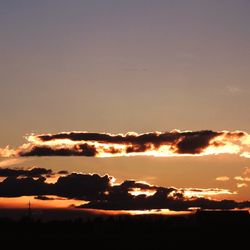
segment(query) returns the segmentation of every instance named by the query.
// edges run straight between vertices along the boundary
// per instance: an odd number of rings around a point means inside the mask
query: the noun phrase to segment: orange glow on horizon
[[[45,196],[50,199],[48,200],[43,200],[35,199],[35,196],[31,196],[11,197],[0,197],[0,208],[26,208],[28,207],[28,203],[30,202],[32,207],[35,208],[66,208],[72,205],[72,204],[77,206],[78,205],[84,204],[84,201],[82,201],[71,199],[62,198],[57,196],[51,195],[47,195],[49,196]]]
[[[99,215],[136,215],[170,215],[168,216],[175,215],[186,215],[194,213],[194,211],[175,211],[167,209],[158,209],[140,210],[112,210],[94,209],[84,208],[80,210],[91,212],[89,213],[91,213]]]

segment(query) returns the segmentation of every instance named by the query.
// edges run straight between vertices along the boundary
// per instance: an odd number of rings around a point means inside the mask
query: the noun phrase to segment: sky
[[[250,2],[246,0],[190,0],[186,1],[112,0],[33,1],[1,0],[0,5],[0,131],[0,148],[17,148],[26,143],[24,135],[57,134],[62,132],[81,131],[116,134],[134,132],[141,134],[158,131],[162,133],[176,129],[183,131],[239,131],[250,132],[249,118],[250,106],[249,64],[250,56]],[[0,168],[30,168],[35,166],[59,171],[105,174],[115,177],[118,183],[132,179],[164,187],[189,188],[217,188],[230,190],[231,194],[217,196],[240,201],[250,199],[249,191],[250,165],[249,159],[238,154],[213,154],[198,157],[186,156],[177,157],[127,156],[102,158],[78,156],[42,156],[1,158]]]

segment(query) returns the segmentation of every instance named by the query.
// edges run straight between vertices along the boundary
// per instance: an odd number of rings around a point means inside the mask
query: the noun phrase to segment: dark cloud
[[[63,177],[59,177],[56,183],[46,183],[46,178],[41,175],[38,179],[30,178],[32,177],[18,178],[15,176],[8,177],[0,183],[0,197],[12,197],[25,196],[30,195],[39,197],[49,195],[54,195],[62,197],[83,200],[95,200],[100,195],[109,189],[111,177],[107,175],[103,176],[100,176],[96,174],[79,174],[73,173]]]
[[[97,209],[116,210],[136,210],[153,209],[151,208],[159,209],[165,207],[171,208],[169,202],[162,202],[162,200],[167,201],[165,200],[171,192],[175,190],[174,188],[166,188],[158,187],[155,194],[151,196],[146,196],[145,194],[137,195],[133,195],[129,192],[132,188],[141,186],[136,183],[131,183],[130,181],[126,181],[119,186],[114,186],[110,189],[108,193],[99,198],[98,200],[92,201],[79,207],[84,208],[93,208]],[[147,188],[143,186],[142,190]],[[147,187],[151,188],[150,186]]]
[[[72,148],[55,148],[47,146],[35,146],[30,149],[31,150],[20,152],[19,155],[22,156],[90,156],[92,157],[96,155],[97,153],[97,151],[95,147],[87,144],[86,143],[84,144],[77,145]]]
[[[223,209],[246,208],[250,208],[250,202],[237,202],[233,200],[222,200],[220,201],[203,198],[191,197],[193,198],[188,198],[184,196],[184,189],[177,189],[172,187],[168,188],[160,187],[156,186],[152,186],[148,184],[139,182],[127,180],[120,184],[110,187],[108,193],[103,193],[101,197],[100,195],[98,200],[90,201],[89,203],[79,206],[79,208],[91,208],[95,209],[116,210],[134,210],[157,209],[168,209],[178,211],[183,210],[187,210],[191,207],[199,207],[205,209]],[[135,195],[131,194],[130,191],[135,189],[143,191],[148,190],[155,190],[155,194],[148,196],[145,194]],[[203,190],[201,189],[189,189],[190,191],[203,193]],[[218,189],[211,189],[211,191],[218,191]]]
[[[138,145],[128,146],[126,149],[126,153],[129,153],[127,154],[132,153],[145,152],[150,149],[151,149],[151,145],[143,144],[142,145]]]
[[[48,141],[62,139],[68,139],[74,141],[95,141],[101,143],[131,144],[138,145],[155,144],[153,145],[170,144],[180,139],[183,140],[188,139],[188,138],[197,140],[197,138],[202,137],[204,141],[205,139],[209,140],[212,138],[222,134],[221,132],[216,132],[208,130],[203,131],[189,132],[179,132],[177,131],[161,133],[155,132],[140,134],[113,135],[104,133],[99,133],[77,132],[61,133],[50,135],[40,135],[36,136],[43,141]]]
[[[175,130],[170,132],[154,132],[139,134],[131,132],[126,134],[93,133],[85,132],[64,132],[56,134],[31,135],[26,137],[28,142],[15,149],[11,149],[7,146],[4,148],[0,148],[0,156],[5,157],[50,156],[77,156],[100,157],[127,156],[145,155],[146,156],[163,156],[167,157],[185,155],[193,156],[202,155],[212,155],[234,153],[246,158],[250,157],[248,150],[250,145],[249,140],[250,135],[242,131],[213,131],[209,130],[195,131],[183,131]]]
[[[187,210],[191,207],[199,207],[203,209],[225,209],[246,208],[250,208],[250,202],[237,202],[233,200],[220,200],[222,201],[208,199],[204,198],[194,198],[190,199],[184,198],[183,193],[177,192],[173,197],[169,195],[172,189],[164,188],[158,188],[155,194],[151,196],[141,195],[135,196],[125,191],[126,190],[114,191],[114,190],[100,200],[91,201],[88,203],[77,207],[82,208],[90,208],[94,209],[115,210],[138,210],[161,209],[168,209],[176,211],[182,211]]]
[[[40,200],[55,200],[55,198],[46,196],[44,195],[39,195],[35,197],[35,199]]]
[[[55,183],[47,183],[46,179],[48,175],[53,175],[52,171],[41,168],[34,168],[30,170],[3,169],[2,176],[8,177],[0,183],[0,197],[9,197],[34,196],[38,199],[43,200],[50,200],[52,195],[61,198],[82,200],[90,202],[79,206],[79,208],[88,208],[112,210],[130,210],[159,209],[182,210],[186,210],[191,207],[199,207],[209,209],[229,209],[250,207],[250,202],[238,202],[231,200],[224,200],[220,201],[195,197],[189,198],[185,197],[185,189],[178,189],[172,187],[168,188],[150,185],[146,183],[132,180],[127,180],[118,185],[112,185],[112,181],[113,177],[107,175],[101,176],[97,174],[86,174],[72,173],[67,175],[65,171],[61,172],[66,176],[60,176]],[[187,190],[202,194],[203,189],[189,189]],[[209,190],[217,193],[218,189],[209,189]],[[139,191],[141,191],[136,195],[133,193]],[[147,192],[151,191],[150,196]]]
[[[20,176],[33,177],[39,177],[43,175],[50,175],[52,174],[52,170],[51,169],[39,168],[35,168],[37,167],[30,169],[16,169],[4,168],[0,168],[0,176],[3,177],[16,177]]]
[[[45,183],[45,178],[43,177],[39,177],[38,179],[34,179],[30,177],[23,178],[19,179],[15,177],[8,177],[0,183],[0,196],[3,197],[15,197],[24,196],[24,195],[28,196],[35,195],[33,196],[41,195],[50,194],[51,190],[52,184],[49,184]]]
[[[184,136],[182,140],[176,144],[177,153],[184,154],[198,154],[202,152],[204,148],[208,147],[209,145],[210,140],[217,136],[217,133],[216,133],[212,131],[202,131],[198,134],[194,134],[196,133],[191,134],[188,136]]]
[[[161,146],[166,145],[170,146],[170,150],[174,153],[179,154],[198,154],[208,147],[212,139],[222,134],[222,132],[216,132],[208,130],[194,132],[188,131],[181,132],[175,131],[162,133],[158,132],[154,132],[142,134],[129,133],[124,135],[118,134],[119,135],[114,135],[103,133],[73,132],[66,132],[50,135],[39,135],[33,137],[42,144],[36,143],[28,150],[18,152],[20,156],[97,156],[99,152],[103,153],[107,153],[112,155],[124,153],[128,155],[134,153],[141,153],[152,150],[156,150]],[[64,147],[56,146],[56,142],[60,144],[60,140],[64,140],[66,139],[72,141],[75,145],[64,145]],[[45,145],[43,144],[49,141],[54,141],[51,146]],[[120,148],[114,145],[123,145],[124,151]],[[90,143],[98,143],[94,145]]]
[[[115,188],[122,190],[129,191],[135,189],[133,188],[137,188],[146,190],[150,190],[152,189],[154,190],[158,187],[156,186],[150,185],[146,183],[142,182],[137,182],[134,180],[127,180],[125,181],[119,185],[117,186],[113,186],[113,189],[117,189]]]
[[[62,177],[60,177],[54,186],[54,190],[56,195],[64,197],[71,198],[86,200],[90,200],[95,199],[104,192],[109,189],[111,177],[107,175],[103,176],[102,177],[97,174],[89,175],[91,174],[82,174],[72,173],[72,174]]]
[[[28,142],[15,149],[10,149],[8,146],[4,148],[0,148],[0,156],[4,157],[51,156],[77,156],[100,157],[148,155],[155,156],[165,156],[167,157],[183,155],[195,156],[200,155],[209,155],[227,153],[234,153],[244,157],[249,157],[250,153],[246,149],[246,145],[249,146],[247,142],[249,136],[246,132],[238,131],[228,132],[230,131],[213,131],[209,130],[195,131],[183,131],[176,130],[169,132],[153,132],[141,134],[134,133],[120,134],[97,133],[79,132],[66,132],[55,134],[31,135],[26,137]],[[227,145],[232,146],[230,152]]]
[[[60,170],[59,172],[58,170],[58,174],[62,175],[66,175],[70,173],[66,170]]]

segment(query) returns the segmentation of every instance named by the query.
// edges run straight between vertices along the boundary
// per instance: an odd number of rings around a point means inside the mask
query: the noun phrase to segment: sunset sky
[[[116,178],[117,185],[127,180],[134,180],[152,185],[144,189],[159,190],[155,187],[171,187],[176,189],[170,192],[182,193],[188,197],[188,189],[218,190],[218,195],[209,194],[205,198],[228,199],[239,201],[250,200],[250,63],[250,0],[190,0],[186,1],[158,0],[98,0],[52,0],[37,1],[27,0],[2,0],[0,4],[0,88],[0,177],[3,181],[9,174],[1,174],[1,169],[24,169],[29,170],[33,167],[53,170],[54,179],[62,169],[68,172],[65,178],[72,172],[86,174],[93,173],[103,176],[107,174]],[[90,144],[95,153],[88,153],[89,158],[83,155],[41,154],[31,150],[54,140],[57,144],[49,144],[52,149],[75,145],[78,150],[90,150],[87,138],[76,141],[71,138],[63,142],[53,138],[37,142],[39,135],[64,135],[73,131],[80,133],[93,133],[112,136],[107,141],[91,140]],[[150,133],[158,135],[176,135],[175,140],[163,142],[169,146],[167,154],[163,149],[162,157],[157,157],[158,147],[154,139],[141,143],[123,139],[115,143],[115,148],[122,148],[123,152],[128,152],[127,146],[136,147],[137,153],[130,155],[126,153],[116,155],[112,153],[109,157],[95,157],[102,147],[114,147],[113,138],[119,134],[124,139],[129,132],[136,137]],[[10,198],[0,198],[0,206],[11,205]],[[70,200],[78,197],[62,194],[68,204],[75,203]],[[61,196],[55,183],[54,189],[47,194]],[[140,185],[134,185],[132,189],[141,189]],[[25,173],[24,176],[39,177]],[[7,149],[13,151],[7,155]],[[11,201],[16,204],[16,197]],[[223,145],[227,147],[219,151]],[[44,203],[50,203],[48,198]],[[185,141],[183,145],[177,143]],[[24,202],[28,200],[25,195]]]

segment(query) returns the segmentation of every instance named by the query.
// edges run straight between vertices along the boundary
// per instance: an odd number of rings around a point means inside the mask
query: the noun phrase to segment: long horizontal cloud
[[[55,172],[50,169],[43,168],[37,167],[33,167],[29,168],[24,168],[26,169],[20,168],[0,168],[0,177],[33,177],[31,178],[35,177],[37,178],[41,177],[50,178],[63,176],[68,175],[68,171],[64,170],[63,170],[56,172]]]
[[[170,132],[154,132],[139,134],[132,132],[125,134],[91,133],[85,132],[65,132],[54,134],[31,135],[26,137],[28,142],[15,149],[6,148],[0,149],[0,156],[4,157],[19,156],[23,157],[28,156],[78,156],[101,157],[130,156],[144,155],[149,156],[160,156],[164,157],[179,156],[198,156],[224,154],[238,154],[243,157],[250,157],[250,135],[242,131],[213,131],[209,130],[197,131],[183,131],[175,130]]]
[[[44,175],[49,176],[53,173],[51,169],[39,168],[33,167],[35,168],[27,169],[18,169],[4,168],[0,168],[0,177],[20,177],[18,176],[25,177],[40,177]]]
[[[158,209],[185,210],[191,207],[214,208],[237,208],[250,207],[250,202],[238,202],[231,200],[218,201],[204,198],[207,196],[226,194],[230,195],[235,193],[226,189],[210,188],[210,189],[162,187],[151,185],[147,183],[131,180],[127,180],[120,184],[114,184],[114,177],[107,175],[101,176],[97,174],[90,174],[74,173],[66,174],[64,171],[64,176],[60,176],[55,183],[50,183],[46,182],[47,178],[46,172],[50,173],[50,170],[46,171],[42,170],[40,174],[35,174],[25,173],[21,170],[17,173],[10,173],[10,169],[7,169],[7,174],[4,174],[7,178],[0,182],[0,197],[9,197],[34,196],[38,199],[46,201],[51,200],[50,196],[63,197],[61,198],[80,200],[86,203],[77,207],[82,208],[89,208],[113,210],[127,210]],[[26,177],[20,178],[17,177],[26,175]],[[14,171],[19,171],[15,169]]]
[[[88,203],[78,206],[81,208],[91,208],[109,210],[136,210],[155,209],[159,209],[182,210],[186,210],[192,207],[199,207],[205,209],[223,209],[246,208],[250,208],[250,202],[237,202],[233,200],[216,200],[208,199],[200,197],[185,198],[182,193],[176,190],[172,190],[171,188],[158,188],[155,194],[151,196],[147,196],[142,194],[135,196],[123,190],[113,190],[109,195],[102,199],[96,201],[92,201]]]

